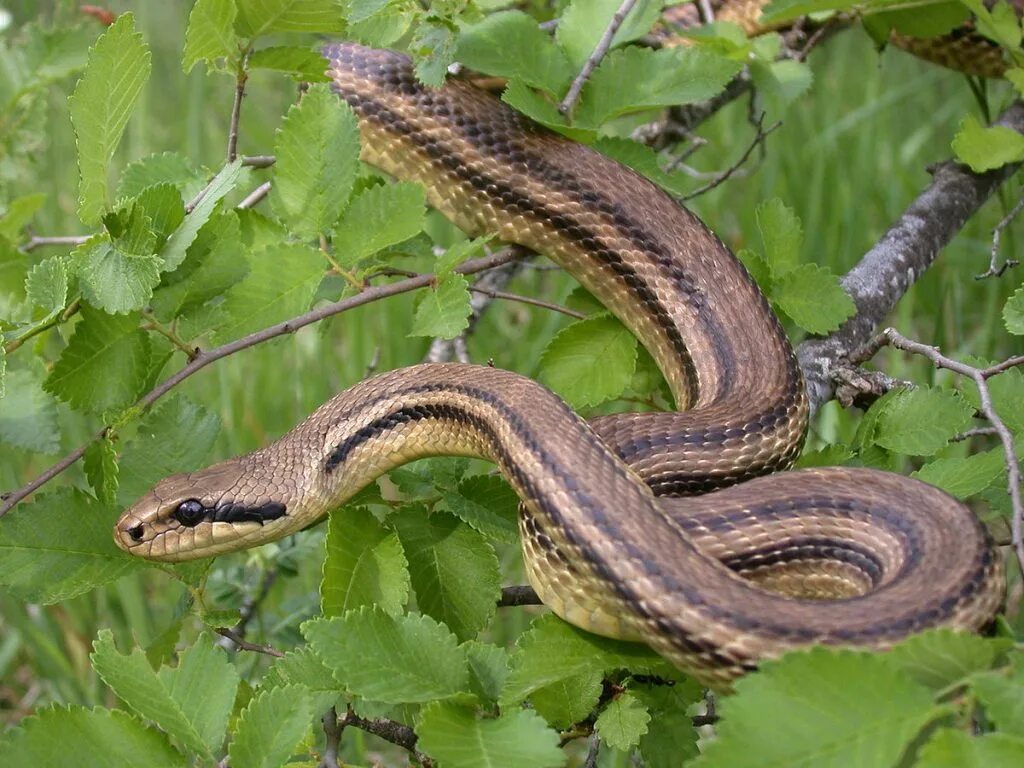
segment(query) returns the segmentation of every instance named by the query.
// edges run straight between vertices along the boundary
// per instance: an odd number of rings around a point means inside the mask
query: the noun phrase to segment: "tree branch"
[[[583,87],[596,67],[608,52],[615,34],[636,3],[636,0],[624,0],[613,16],[596,46],[573,81],[566,96],[560,104],[558,108],[562,114],[567,114],[571,111],[579,97]]]
[[[911,204],[884,236],[841,281],[844,289],[852,298],[857,308],[856,314],[831,335],[806,341],[797,348],[797,355],[804,372],[812,410],[831,400],[835,392],[834,369],[867,341],[908,289],[934,261],[941,250],[976,212],[999,186],[1017,171],[1019,164],[1012,164],[979,175],[950,160],[934,167],[932,182]],[[996,124],[1024,133],[1024,103],[1016,101],[1005,111]]]

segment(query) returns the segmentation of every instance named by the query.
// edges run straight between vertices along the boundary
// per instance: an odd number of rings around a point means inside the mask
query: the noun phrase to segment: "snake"
[[[488,233],[544,254],[573,276],[642,342],[666,378],[678,411],[618,413],[585,420],[548,388],[517,373],[483,365],[431,362],[390,371],[357,383],[329,400],[288,433],[252,453],[164,479],[124,511],[113,528],[117,544],[133,556],[174,563],[244,549],[288,536],[317,523],[387,471],[413,460],[435,456],[470,456],[492,461],[521,499],[519,523],[526,576],[545,605],[572,625],[604,636],[642,642],[707,686],[723,689],[767,659],[816,644],[881,650],[927,627],[979,632],[990,623],[1004,595],[1003,563],[984,527],[967,507],[941,490],[911,478],[866,468],[822,467],[788,471],[806,440],[810,408],[802,374],[784,328],[745,267],[699,218],[646,178],[590,148],[538,125],[493,97],[456,78],[435,89],[420,84],[406,55],[344,42],[324,46],[331,87],[358,117],[362,160],[390,176],[423,184],[429,203],[471,236]]]

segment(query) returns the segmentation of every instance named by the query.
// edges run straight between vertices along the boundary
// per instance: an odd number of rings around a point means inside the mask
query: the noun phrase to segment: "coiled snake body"
[[[652,183],[598,153],[540,128],[487,95],[456,81],[436,91],[419,85],[405,56],[346,43],[326,47],[334,87],[359,116],[364,160],[390,174],[424,183],[431,203],[469,233],[490,232],[545,253],[569,271],[639,337],[658,362],[683,413],[620,414],[586,422],[542,386],[510,372],[458,364],[419,365],[378,376],[341,393],[276,442],[251,454],[163,481],[126,511],[115,527],[117,543],[129,552],[154,560],[187,560],[256,545],[306,528],[382,473],[412,459],[437,455],[479,455],[495,462],[526,504],[520,524],[529,579],[547,605],[568,621],[601,634],[640,640],[710,685],[722,685],[764,659],[813,642],[882,648],[917,630],[941,625],[974,631],[990,620],[1002,599],[1001,563],[979,522],[964,506],[933,487],[900,476],[864,469],[830,468],[768,474],[789,467],[803,443],[809,413],[801,373],[780,324],[743,266],[703,224]]]

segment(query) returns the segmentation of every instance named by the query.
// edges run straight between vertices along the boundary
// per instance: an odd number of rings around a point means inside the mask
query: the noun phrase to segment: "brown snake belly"
[[[362,382],[338,395],[271,446],[198,472],[167,478],[125,512],[114,530],[120,547],[155,560],[184,560],[252,546],[307,528],[386,470],[413,459],[436,455],[472,455],[493,460],[526,504],[520,525],[529,580],[554,612],[586,630],[643,641],[706,684],[720,686],[769,657],[813,643],[882,648],[921,628],[943,626],[975,631],[991,619],[1002,596],[1001,562],[979,522],[963,505],[935,488],[901,476],[863,469],[831,468],[769,474],[788,467],[802,446],[809,412],[802,377],[782,327],[744,267],[702,223],[651,182],[596,152],[536,126],[492,97],[458,81],[436,90],[417,84],[407,57],[350,44],[326,46],[333,86],[359,117],[365,161],[397,177],[424,183],[431,203],[469,233],[493,232],[546,254],[571,273],[630,328],[653,354],[683,412],[607,415],[588,424],[548,390],[516,374],[486,367],[445,364],[413,366]]]

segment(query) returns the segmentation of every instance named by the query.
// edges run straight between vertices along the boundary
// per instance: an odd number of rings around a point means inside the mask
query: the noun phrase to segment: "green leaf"
[[[230,60],[239,55],[239,42],[234,30],[236,11],[234,0],[197,0],[189,16],[182,63],[183,71],[188,74],[199,61],[203,61],[212,67],[216,67],[218,58]]]
[[[138,328],[139,318],[137,314],[121,315],[110,315],[84,304],[74,334],[44,383],[43,388],[76,409],[96,413],[120,409],[134,402],[148,381],[151,352],[149,340],[145,333]]]
[[[117,452],[111,439],[104,437],[91,444],[86,450],[84,457],[84,470],[91,486],[97,497],[105,506],[112,507],[116,504],[116,497],[118,485],[118,475]]]
[[[648,727],[651,717],[645,706],[634,696],[626,692],[611,700],[595,721],[595,729],[603,741],[611,747],[622,750],[627,750],[637,745],[642,737],[648,732]]]
[[[603,689],[603,674],[598,670],[588,670],[556,681],[532,692],[529,697],[533,707],[551,726],[563,729],[586,719],[598,705]]]
[[[1018,660],[1018,667],[1009,675],[994,673],[976,676],[972,682],[974,691],[987,716],[1001,731],[1020,737],[1024,737],[1024,670],[1020,666]]]
[[[778,277],[772,286],[771,299],[798,325],[811,333],[823,334],[836,329],[842,322],[855,313],[856,307],[853,301],[840,285],[839,278],[815,264],[802,264]]]
[[[813,72],[807,64],[793,60],[769,61],[750,61],[750,70],[753,83],[758,92],[768,99],[769,110],[782,110],[808,91],[813,83]]]
[[[118,199],[135,198],[149,187],[170,182],[184,197],[192,198],[205,184],[200,172],[189,159],[172,151],[148,156],[129,165],[121,176],[117,193]]]
[[[451,22],[435,17],[427,17],[417,27],[408,49],[414,58],[415,64],[414,72],[418,80],[428,86],[436,88],[443,86],[448,69],[455,61],[456,40],[458,35],[458,29]]]
[[[952,458],[938,459],[926,464],[912,474],[913,477],[933,485],[960,499],[965,499],[986,490],[1004,473],[1004,457],[1001,447],[962,458]]]
[[[20,197],[10,201],[0,215],[0,235],[12,241],[17,241],[21,235],[22,230],[31,220],[34,215],[46,201],[46,195],[42,193],[37,193]]]
[[[409,564],[409,573],[419,609],[446,625],[461,641],[473,638],[487,625],[495,613],[497,600],[501,597],[499,561],[491,546],[482,535],[455,517],[443,512],[436,512],[428,516],[425,509],[419,506],[405,509],[394,517],[394,524]]]
[[[468,327],[471,310],[468,283],[463,275],[451,273],[437,279],[436,284],[428,290],[421,292],[417,300],[412,329],[408,336],[429,336],[447,339],[455,338]]]
[[[107,181],[108,167],[151,69],[150,53],[140,34],[135,32],[134,15],[125,12],[111,25],[90,50],[88,65],[70,100],[70,113],[77,140],[80,181],[78,215],[88,225],[97,225],[101,212],[110,205]]]
[[[245,171],[241,164],[240,158],[223,167],[207,186],[202,197],[191,211],[168,238],[159,255],[163,262],[162,270],[169,271],[176,269],[186,257],[187,250],[195,240],[199,231],[211,217],[218,203],[237,186]]]
[[[635,370],[637,355],[637,340],[615,317],[603,315],[574,322],[554,336],[542,354],[539,372],[540,380],[576,408],[596,405],[621,395],[630,382]]]
[[[742,67],[742,63],[703,49],[692,47],[677,47],[655,51],[647,48],[631,47],[610,53],[593,74],[584,89],[574,117],[574,124],[582,127],[597,128],[607,121],[626,113],[650,108],[691,103],[708,99],[720,92]]]
[[[20,505],[0,520],[0,582],[22,600],[47,604],[66,600],[113,581],[143,565],[141,561],[124,553],[115,546],[111,533],[114,518],[109,509],[77,489],[65,487],[38,496],[34,502]]]
[[[480,22],[466,27],[459,38],[457,59],[470,69],[501,77],[514,78],[530,86],[541,88],[553,96],[560,95],[575,74],[564,53],[554,43],[550,35],[539,28],[535,19],[520,11],[504,11],[487,16]]]
[[[456,637],[446,628],[429,617],[410,615],[392,618],[378,608],[363,607],[342,617],[309,621],[302,625],[303,635],[336,678],[349,692],[372,701],[387,703],[418,703],[447,698],[469,691],[469,675],[466,656],[458,647]]]
[[[505,649],[491,644],[471,641],[462,645],[469,664],[471,690],[484,702],[497,702],[508,673],[508,655]]]
[[[573,74],[579,69],[594,50],[621,4],[618,0],[574,0],[562,15],[556,33],[558,41],[571,60]],[[621,45],[644,35],[650,30],[660,13],[662,3],[650,0],[641,0],[624,19],[612,40],[612,47]]]
[[[782,274],[800,264],[800,253],[803,240],[802,223],[793,210],[778,198],[773,198],[758,205],[756,211],[756,217],[764,248],[765,257],[774,274]]]
[[[436,261],[434,266],[435,276],[439,279],[446,277],[459,265],[482,250],[494,238],[490,236],[483,236],[481,237],[461,240],[451,245],[446,250]]]
[[[141,255],[131,254],[107,239],[95,238],[74,252],[83,291],[90,304],[110,314],[124,314],[137,311],[145,307],[160,279],[161,260],[153,254]]]
[[[1017,768],[1024,763],[1024,738],[1002,733],[990,733],[974,737],[960,731],[942,727],[921,749],[919,758],[915,764],[915,768]]]
[[[8,733],[0,742],[0,762],[7,768],[36,768],[68,764],[71,755],[76,768],[137,768],[141,763],[150,768],[183,768],[189,764],[182,755],[172,749],[164,735],[144,725],[123,711],[55,706],[23,720],[20,727]]]
[[[162,667],[158,673],[153,670],[141,649],[135,647],[127,656],[116,650],[110,630],[102,629],[94,642],[91,658],[94,669],[117,696],[141,716],[152,721],[194,753],[210,759],[222,743],[239,681],[239,676],[223,650],[217,647],[208,634],[200,635],[193,646],[181,654],[177,668]]]
[[[717,703],[721,719],[717,727],[718,737],[693,764],[695,768],[790,766],[822,768],[846,768],[850,766],[894,766],[925,725],[945,713],[946,709],[933,703],[932,692],[893,669],[888,660],[869,654],[819,648],[806,652],[792,653],[775,662],[766,663],[759,671],[736,682],[734,694]]]
[[[50,317],[64,309],[66,303],[69,284],[68,270],[64,258],[57,256],[53,256],[42,261],[32,267],[28,272],[25,283],[26,297],[33,306],[42,310],[45,317]]]
[[[250,69],[264,69],[286,73],[301,82],[315,83],[329,81],[326,71],[328,62],[319,51],[299,46],[274,46],[253,52],[248,63]]]
[[[409,596],[410,580],[407,561],[397,535],[381,526],[369,511],[361,507],[345,507],[331,513],[326,540],[327,552],[320,589],[322,612],[325,616],[338,616],[353,608],[376,605],[392,616],[400,614]]]
[[[226,293],[223,308],[228,319],[215,331],[219,343],[234,339],[294,317],[308,310],[324,274],[326,263],[319,251],[298,243],[290,243],[266,248],[251,255],[250,273]]]
[[[437,509],[451,513],[487,537],[506,543],[515,543],[517,539],[517,514],[519,499],[514,490],[500,477],[492,475],[479,475],[468,478],[461,482],[455,490],[448,491],[437,505]]]
[[[946,445],[952,437],[967,428],[973,416],[973,409],[967,401],[954,391],[923,387],[917,389],[897,391],[878,415],[874,442],[884,448],[899,453],[924,456],[931,455]]]
[[[184,221],[185,211],[180,192],[171,182],[163,182],[145,188],[136,199],[135,207],[140,209],[150,221],[150,232],[154,237],[153,245],[148,252],[153,252],[153,247],[162,249],[168,238]]]
[[[202,466],[219,432],[220,420],[216,414],[177,393],[170,397],[147,416],[139,426],[136,437],[125,446],[119,466],[121,482],[118,497],[121,504],[125,506],[147,491],[159,479],[175,473],[195,470]]]
[[[343,4],[337,0],[239,0],[239,18],[237,26],[241,34],[254,38],[264,35],[281,32],[308,32],[320,34],[337,34],[345,31],[345,9]]]
[[[342,266],[353,266],[360,260],[387,247],[403,242],[422,231],[425,221],[425,197],[423,188],[418,183],[400,182],[395,184],[377,185],[363,191],[353,200],[336,226],[333,238],[335,256]]]
[[[939,691],[978,672],[988,671],[998,658],[1013,646],[1013,641],[1006,638],[984,638],[971,634],[944,629],[927,631],[910,637],[891,650],[887,657],[917,682],[934,690]]]
[[[966,115],[962,121],[958,132],[952,142],[952,148],[958,159],[967,164],[978,173],[1000,167],[1006,164],[1024,160],[1024,136],[1012,129],[1004,126],[983,127],[974,115]]]
[[[492,719],[481,719],[467,708],[436,701],[423,710],[417,730],[419,748],[448,768],[520,768],[525,765],[534,768],[555,768],[564,764],[565,757],[558,746],[558,734],[547,726],[538,714],[525,710],[516,710]]]
[[[314,85],[299,103],[290,108],[277,134],[275,146],[276,163],[273,168],[273,187],[271,198],[274,211],[290,230],[305,238],[313,238],[332,229],[350,196],[358,165],[359,137],[356,119],[350,107],[325,85]]]
[[[703,689],[692,680],[687,680],[671,686],[660,685],[636,686],[631,690],[646,706],[651,716],[648,731],[641,739],[640,751],[644,758],[647,768],[678,768],[680,761],[687,761],[699,755],[697,745],[698,735],[689,714],[690,707],[703,698]]]
[[[282,657],[275,659],[260,682],[264,690],[277,687],[297,685],[317,693],[329,692],[340,695],[340,686],[334,679],[330,671],[309,646],[303,646],[288,652]]]
[[[1024,334],[1024,286],[1020,286],[1007,301],[1003,308],[1002,315],[1006,329],[1010,333],[1018,335]]]
[[[659,675],[673,680],[678,674],[671,665],[646,646],[597,636],[577,628],[549,613],[535,620],[528,631],[521,636],[512,655],[512,668],[501,697],[502,706],[507,706],[521,701],[533,692],[545,686],[584,672],[595,671],[606,674],[619,670],[628,670],[636,674]]]
[[[5,378],[7,391],[0,401],[0,439],[8,445],[41,454],[56,454],[60,448],[60,425],[58,421],[56,402],[42,389],[43,367],[40,362],[27,367],[8,371]]]
[[[1013,367],[989,378],[987,382],[992,405],[1001,419],[1012,432],[1019,433],[1024,432],[1024,410],[1021,406],[1024,401],[1024,371],[1019,367]],[[981,403],[978,388],[972,383],[965,386],[961,393],[965,399],[976,411],[980,410]],[[990,361],[969,356],[963,360],[968,364],[984,368],[990,366]]]
[[[258,692],[241,713],[229,751],[230,765],[234,768],[276,768],[287,763],[298,745],[310,728],[314,714],[312,698],[302,686],[291,685]]]

